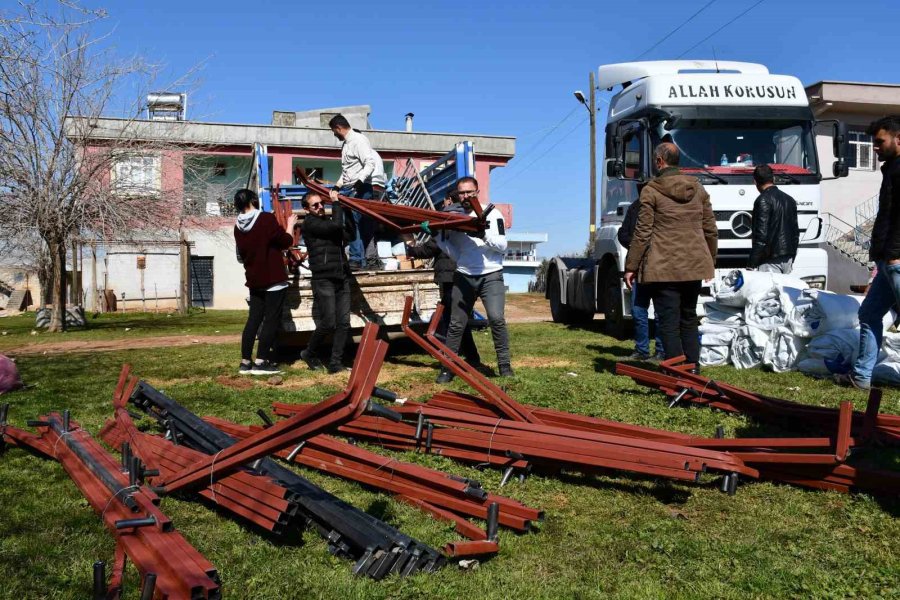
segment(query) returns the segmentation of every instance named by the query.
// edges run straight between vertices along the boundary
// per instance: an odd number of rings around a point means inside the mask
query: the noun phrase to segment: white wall
[[[245,278],[243,265],[237,261],[233,231],[233,225],[229,223],[218,230],[211,231],[203,230],[194,230],[186,232],[187,237],[194,244],[191,250],[191,255],[213,257],[213,309],[247,309],[246,298],[248,294],[248,290],[245,285]]]
[[[105,271],[107,289],[113,289],[119,303],[118,309],[122,310],[122,294],[125,293],[125,308],[129,310],[138,310],[144,306],[140,301],[144,297],[147,310],[154,310],[157,297],[170,299],[159,302],[160,307],[174,307],[178,302],[171,299],[178,295],[180,276],[179,251],[177,247],[126,247],[122,246],[109,249],[102,264],[98,261],[98,281],[102,287],[104,281],[103,276]],[[90,290],[90,261],[86,258],[84,267],[85,277],[85,289]],[[143,293],[141,287],[141,270],[137,268],[137,256],[145,256],[146,267],[143,271]]]

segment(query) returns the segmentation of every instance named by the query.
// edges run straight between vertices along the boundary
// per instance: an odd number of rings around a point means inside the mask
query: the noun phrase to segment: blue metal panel
[[[429,195],[434,203],[440,203],[449,189],[454,188],[458,179],[467,176],[475,176],[475,165],[474,148],[472,142],[464,141],[456,144],[455,148],[421,172],[421,176]]]
[[[258,189],[257,193],[260,199],[261,207],[263,211],[272,212],[272,206],[270,190],[270,177],[268,163],[267,147],[257,143],[254,146],[254,152],[258,177],[257,182]]]

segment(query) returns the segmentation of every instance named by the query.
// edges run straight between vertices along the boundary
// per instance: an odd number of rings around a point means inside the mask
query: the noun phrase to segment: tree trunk
[[[38,269],[38,278],[41,291],[38,308],[43,308],[51,305],[56,284],[53,278],[52,261],[48,260],[41,260]]]
[[[55,285],[52,301],[51,318],[48,332],[61,332],[66,330],[66,299],[67,285],[65,265],[66,265],[66,247],[65,242],[54,241],[49,244],[50,250],[50,256],[52,263],[52,278]]]

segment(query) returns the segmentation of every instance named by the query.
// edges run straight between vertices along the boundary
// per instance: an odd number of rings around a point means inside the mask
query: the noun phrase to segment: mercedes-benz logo
[[[750,213],[742,211],[734,214],[731,218],[730,223],[733,233],[739,238],[748,238],[752,233],[752,217]]]

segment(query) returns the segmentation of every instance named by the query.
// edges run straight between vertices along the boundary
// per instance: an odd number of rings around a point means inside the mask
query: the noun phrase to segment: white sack
[[[724,305],[714,302],[708,302],[704,304],[705,310],[705,315],[701,321],[704,324],[715,324],[735,328],[744,325],[744,313],[742,308]]]
[[[729,364],[730,354],[730,345],[705,345],[700,347],[700,356],[699,361],[702,366],[722,366]]]
[[[806,340],[795,336],[789,328],[781,326],[771,332],[769,344],[765,348],[763,358],[763,364],[771,366],[774,371],[779,373],[789,371],[794,369],[806,344]]]
[[[738,307],[744,306],[750,298],[764,293],[777,286],[785,286],[803,289],[809,287],[803,280],[783,274],[743,270],[733,270],[717,283],[716,300],[719,304]]]
[[[768,331],[772,331],[784,326],[801,294],[801,289],[790,287],[775,287],[756,296],[749,298],[745,310],[745,318],[747,325]]]
[[[849,371],[858,355],[859,329],[851,328],[840,328],[826,332],[811,339],[806,347],[803,358],[798,362],[797,367],[801,372],[811,375],[824,376],[829,376],[836,373],[845,373]]]
[[[844,295],[815,289],[805,289],[802,293],[788,319],[788,324],[797,336],[809,338],[834,329],[858,327],[859,323],[857,314],[862,300],[861,296]]]
[[[751,327],[745,326],[738,329],[732,342],[731,349],[731,360],[733,365],[739,369],[753,368],[761,364],[765,348],[769,340],[768,332]]]

